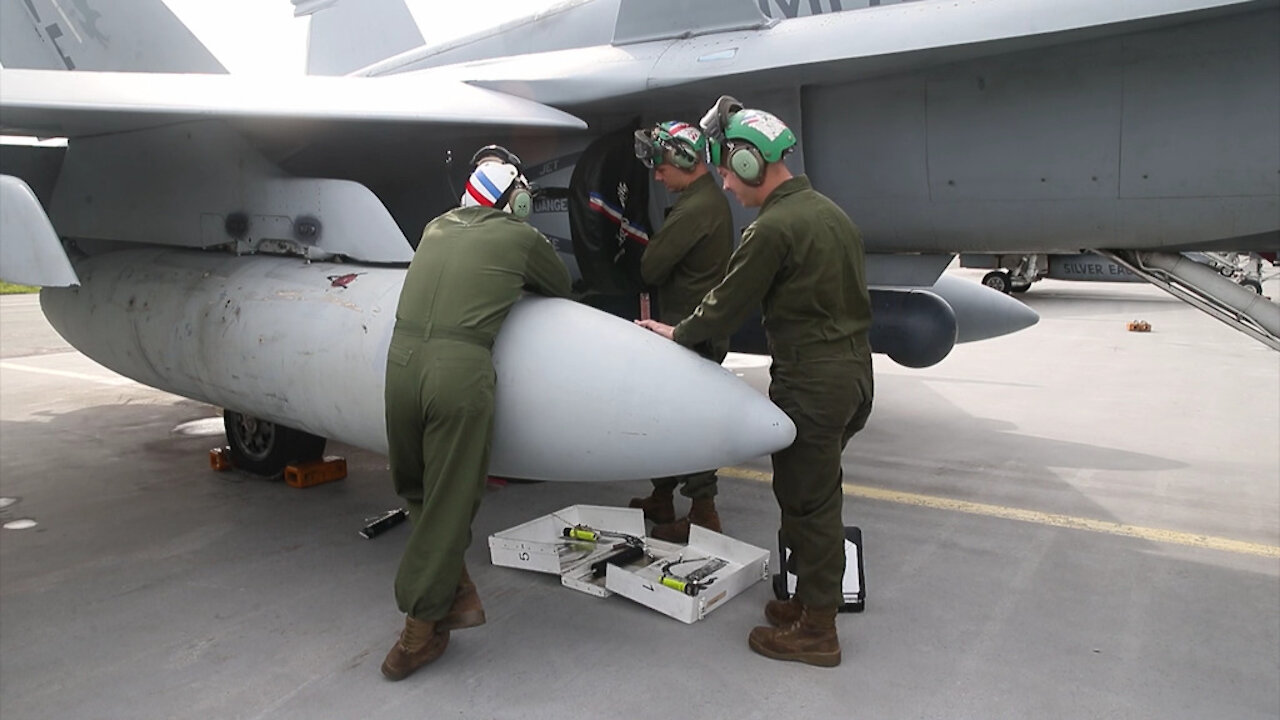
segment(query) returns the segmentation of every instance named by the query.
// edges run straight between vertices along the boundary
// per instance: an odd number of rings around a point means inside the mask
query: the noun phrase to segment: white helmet
[[[461,207],[492,207],[509,213],[521,219],[527,218],[532,209],[532,196],[527,182],[516,167],[510,164],[499,162],[483,162],[472,172],[460,200]]]

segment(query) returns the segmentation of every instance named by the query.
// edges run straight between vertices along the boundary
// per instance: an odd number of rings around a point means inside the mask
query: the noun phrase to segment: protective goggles
[[[634,136],[634,147],[635,155],[646,167],[651,169],[664,161],[664,149],[659,141],[654,138],[650,129],[636,130]]]
[[[722,152],[722,146],[726,139],[725,131],[729,124],[732,115],[743,110],[743,105],[733,97],[725,95],[720,97],[716,103],[707,112],[700,121],[699,125],[706,142],[704,153],[706,162],[713,167],[719,165]]]

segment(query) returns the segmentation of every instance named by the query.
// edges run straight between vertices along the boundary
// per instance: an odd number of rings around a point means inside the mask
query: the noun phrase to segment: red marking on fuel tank
[[[349,273],[344,275],[337,275],[327,276],[327,279],[331,281],[331,287],[347,288],[361,273]]]

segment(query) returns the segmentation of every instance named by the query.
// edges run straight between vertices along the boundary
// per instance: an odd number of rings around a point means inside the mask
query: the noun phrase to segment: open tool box
[[[644,536],[643,512],[638,509],[575,505],[489,536],[492,564],[559,575],[564,586],[603,598],[616,593],[686,623],[695,622],[754,583],[768,578],[768,551],[693,525],[688,545],[673,544]]]
[[[642,567],[608,565],[606,583],[608,589],[685,623],[693,623],[755,583],[767,578],[769,573],[769,551],[745,543],[695,525],[690,528],[689,544],[684,546],[648,539],[651,552]]]
[[[493,565],[558,574],[564,586],[604,598],[611,594],[605,585],[604,566],[599,563],[644,540],[645,528],[642,510],[582,505],[575,505],[494,534],[488,538]],[[573,537],[575,528],[589,528],[602,536],[594,540],[584,537]]]

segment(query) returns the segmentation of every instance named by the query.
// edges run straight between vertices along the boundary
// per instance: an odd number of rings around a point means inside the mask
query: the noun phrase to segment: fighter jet
[[[827,5],[746,0],[572,0],[468,38],[414,48],[412,33],[384,33],[393,44],[375,49],[343,0],[295,1],[299,14],[313,14],[310,53],[333,60],[322,71],[344,75],[283,79],[219,75],[166,57],[170,72],[135,74],[144,47],[115,5],[92,12],[95,34],[73,32],[78,21],[55,14],[52,0],[0,4],[0,130],[69,140],[64,152],[29,148],[0,155],[1,277],[46,286],[41,301],[53,325],[87,356],[147,384],[226,407],[233,444],[272,458],[280,438],[330,437],[375,449],[382,447],[380,372],[402,266],[423,223],[455,202],[464,167],[450,160],[490,141],[518,149],[529,177],[544,187],[533,219],[574,263],[594,304],[626,316],[637,285],[628,268],[667,202],[630,155],[630,133],[639,124],[674,118],[696,120],[720,94],[778,114],[801,138],[789,164],[845,208],[863,230],[875,308],[872,347],[909,366],[941,361],[957,343],[1015,331],[1036,318],[1012,298],[941,274],[957,252],[1100,250],[1152,267],[1167,248],[1266,249],[1280,237],[1280,8],[1277,0],[1055,0],[918,1]],[[679,468],[647,466],[644,441],[666,446],[685,429],[659,406],[700,395],[717,369],[686,355],[683,367],[654,347],[589,359],[602,348],[642,343],[621,321],[574,333],[585,307],[528,302],[503,331],[495,470],[512,476],[599,479],[669,475]],[[729,428],[723,436],[686,438],[674,461],[694,470],[789,443],[786,420],[741,398],[697,423]],[[1272,308],[1249,304],[1235,318],[1270,332]],[[404,9],[398,1],[359,3],[367,20]],[[737,349],[761,351],[760,333],[745,329]],[[673,391],[661,397],[638,396],[643,378]],[[196,57],[179,32],[156,41]],[[110,43],[133,48],[133,61],[116,65]],[[570,327],[556,340],[520,328]],[[541,413],[558,404],[574,431]],[[746,418],[755,420],[743,446],[732,445]],[[575,445],[549,444],[548,426]],[[533,392],[512,411],[501,403]]]

